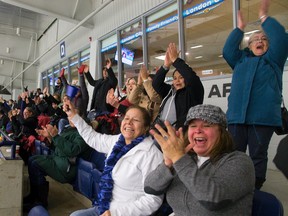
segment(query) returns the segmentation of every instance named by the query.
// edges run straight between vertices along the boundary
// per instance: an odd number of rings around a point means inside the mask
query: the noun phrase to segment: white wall
[[[64,39],[64,40],[61,40],[68,32],[77,25],[73,24],[60,20],[53,25],[47,33],[42,37],[40,41],[39,46],[40,55],[47,52],[39,61],[40,64],[38,69],[39,73],[50,68],[62,60],[60,56],[60,44],[63,41],[65,42],[66,51],[66,55],[65,59],[80,50],[89,45],[89,38],[92,34],[92,30],[84,27],[80,27],[75,31]],[[46,51],[52,49],[48,52]],[[58,43],[55,47],[56,43]]]
[[[107,6],[93,17],[94,23],[94,29],[90,29],[85,27],[81,27],[75,31],[65,39],[64,39],[66,47],[66,56],[69,56],[85,47],[89,46],[90,42],[88,37],[92,37],[92,43],[96,43],[99,38],[110,32],[120,26],[123,25],[131,20],[148,11],[161,3],[165,2],[165,0],[132,0],[134,1],[126,0],[115,0]],[[55,46],[53,49],[50,48],[56,43],[61,41],[59,40],[77,25],[60,20],[55,23],[40,40],[39,45],[39,56],[46,52],[47,50],[51,49],[48,53],[40,59],[38,69],[39,75],[38,82],[40,79],[40,73],[56,64],[57,62],[61,61],[60,54],[60,45]],[[96,55],[91,55],[90,62],[90,67],[92,75],[95,74],[95,69]],[[101,5],[97,5],[98,8]]]
[[[146,12],[154,8],[160,4],[167,1],[165,0],[115,0],[108,5],[105,9],[100,11],[99,13],[94,16],[94,22],[97,27],[94,32],[98,38],[106,34],[120,26],[132,20]],[[105,19],[105,22],[102,20]]]

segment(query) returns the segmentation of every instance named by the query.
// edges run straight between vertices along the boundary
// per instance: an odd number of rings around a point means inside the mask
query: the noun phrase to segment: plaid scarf
[[[112,151],[109,157],[107,158],[103,173],[102,173],[99,185],[100,189],[100,191],[98,195],[99,200],[99,204],[98,209],[100,213],[100,215],[110,208],[110,203],[112,198],[113,182],[114,184],[112,177],[112,171],[115,165],[121,157],[134,147],[145,139],[144,135],[138,137],[134,140],[128,145],[126,145],[125,140],[122,134],[121,134],[119,138],[119,139],[114,146]]]

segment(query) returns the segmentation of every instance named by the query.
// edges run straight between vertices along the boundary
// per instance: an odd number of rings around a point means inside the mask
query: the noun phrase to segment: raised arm
[[[149,73],[146,67],[144,66],[142,66],[140,72],[141,77],[142,81],[142,84],[148,96],[151,101],[157,103],[161,103],[162,99],[160,95],[156,92],[152,85],[152,81],[154,81],[149,77]]]
[[[68,117],[69,120],[74,124],[78,131],[80,135],[85,141],[89,146],[95,149],[100,152],[104,153],[108,153],[111,148],[111,146],[115,144],[118,139],[119,135],[114,135],[116,136],[101,134],[97,132],[80,117],[77,113],[77,111],[74,106],[69,99],[68,100],[67,98],[63,100],[63,109],[66,113]]]
[[[282,76],[283,68],[286,62],[288,53],[288,35],[284,26],[279,23],[276,19],[268,16],[268,11],[270,3],[270,0],[262,0],[260,5],[259,12],[259,19],[260,19],[262,24],[261,24],[263,29],[269,40],[269,48],[267,52],[267,56],[266,61],[276,63],[279,68],[280,73],[278,77]]]
[[[109,59],[107,59],[106,62],[106,67],[108,75],[108,79],[110,84],[110,88],[111,86],[114,90],[115,89],[118,83],[118,79],[117,79],[113,70],[111,66],[112,66],[111,60]]]
[[[231,32],[226,41],[223,48],[223,56],[232,69],[234,69],[235,65],[244,54],[243,50],[240,50],[240,44],[242,41],[244,34],[244,29],[246,25],[246,24],[243,18],[241,11],[238,11],[237,18],[237,28],[236,28]]]
[[[166,96],[171,88],[171,85],[168,84],[164,82],[165,80],[166,75],[169,71],[170,67],[172,64],[172,62],[169,56],[168,51],[168,47],[165,54],[164,64],[160,67],[155,76],[153,80],[152,85],[156,92],[163,98]]]
[[[258,12],[259,16],[259,20],[260,18],[261,23],[265,22],[266,19],[268,15],[267,16],[270,4],[270,0],[262,0],[260,4],[259,13]]]

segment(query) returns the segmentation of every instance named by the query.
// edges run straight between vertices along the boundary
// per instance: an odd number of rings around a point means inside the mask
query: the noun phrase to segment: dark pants
[[[45,170],[37,163],[37,155],[36,155],[29,158],[28,166],[29,178],[31,183],[37,185],[41,185],[46,183],[46,179],[45,177],[47,174]]]
[[[28,163],[28,168],[30,184],[30,194],[25,198],[24,199],[24,211],[28,211],[32,208],[37,205],[41,205],[46,208],[47,208],[48,204],[49,182],[46,181],[45,177],[47,174],[43,168],[37,163],[37,159],[36,161],[38,155],[34,156],[30,157]]]
[[[268,126],[255,125],[235,124],[228,125],[228,129],[232,136],[236,149],[245,153],[248,145],[249,150],[249,154],[253,162],[255,170],[255,174],[256,178],[255,186],[256,190],[261,188],[266,179],[266,175],[268,158],[268,149],[270,141],[274,131],[274,127]]]

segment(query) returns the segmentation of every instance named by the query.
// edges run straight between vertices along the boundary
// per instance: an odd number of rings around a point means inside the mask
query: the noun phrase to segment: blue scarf
[[[98,209],[100,213],[100,215],[110,208],[110,204],[112,197],[113,184],[114,184],[112,177],[112,171],[115,165],[122,156],[124,155],[135,146],[141,142],[145,139],[144,135],[138,137],[134,140],[130,144],[126,145],[125,140],[122,134],[121,134],[119,138],[119,139],[114,146],[112,151],[109,157],[107,158],[103,173],[102,173],[99,185],[100,190],[98,195],[99,203]]]

